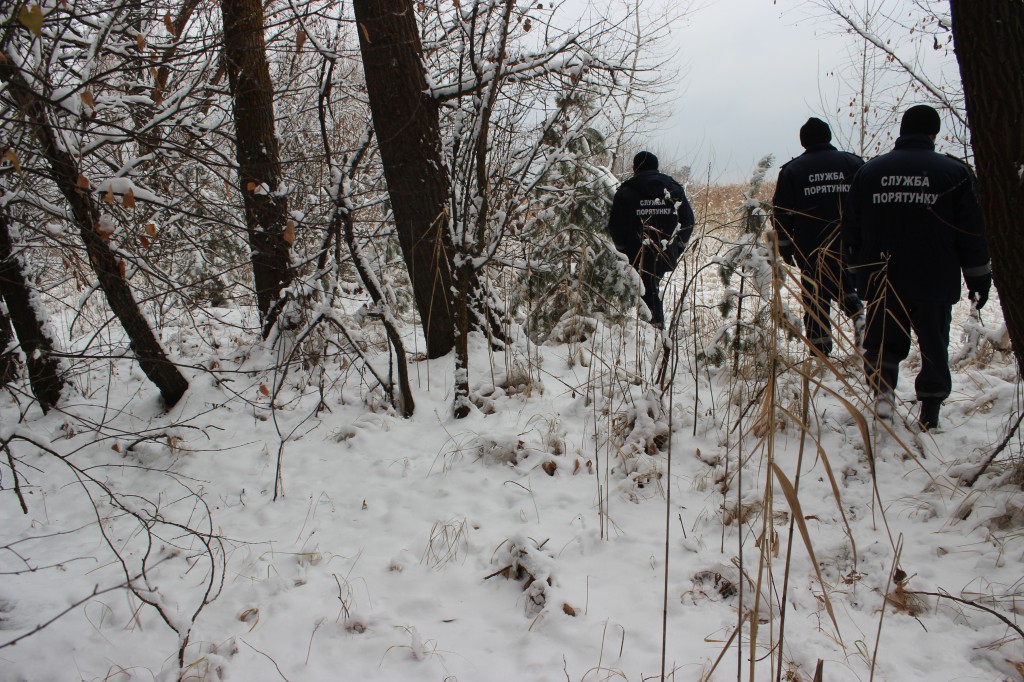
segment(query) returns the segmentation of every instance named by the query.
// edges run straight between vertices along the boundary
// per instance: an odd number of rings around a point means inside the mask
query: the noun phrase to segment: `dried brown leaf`
[[[239,616],[239,620],[246,623],[251,623],[250,632],[259,624],[259,609],[254,606],[243,611]]]
[[[4,153],[4,157],[9,161],[15,169],[19,175],[24,175],[20,164],[20,160],[18,156],[14,150],[9,149]]]
[[[19,19],[23,25],[27,27],[35,37],[41,37],[42,33],[43,16],[41,6],[37,4],[23,6],[19,14]]]

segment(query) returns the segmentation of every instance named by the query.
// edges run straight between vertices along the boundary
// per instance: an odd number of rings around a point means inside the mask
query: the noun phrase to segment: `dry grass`
[[[456,561],[468,546],[468,525],[466,519],[462,517],[443,521],[439,520],[434,523],[431,529],[426,547],[420,562],[436,570],[441,568],[451,561]]]

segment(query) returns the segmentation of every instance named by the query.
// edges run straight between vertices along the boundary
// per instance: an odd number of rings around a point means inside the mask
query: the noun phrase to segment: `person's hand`
[[[969,298],[974,304],[974,308],[980,311],[988,301],[992,280],[991,274],[968,277],[964,278],[968,288]]]

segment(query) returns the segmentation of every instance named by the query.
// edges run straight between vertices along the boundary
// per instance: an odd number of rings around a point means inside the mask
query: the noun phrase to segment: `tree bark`
[[[1024,241],[1021,237],[1021,220],[1024,215],[1024,3],[1019,0],[950,0],[953,37],[964,89],[969,127],[976,161],[980,196],[993,263],[993,273],[1005,319],[1018,365],[1024,367],[1024,279],[1019,274],[1024,267]]]
[[[368,95],[393,213],[425,335],[428,358],[440,357],[451,351],[455,344],[456,308],[454,301],[452,257],[454,253],[449,228],[450,181],[442,155],[438,103],[429,97],[423,61],[423,50],[411,0],[353,0]]]
[[[280,194],[281,167],[273,104],[274,91],[268,64],[263,31],[264,16],[262,0],[221,0],[224,31],[224,55],[232,96],[236,133],[236,152],[257,301],[265,338],[269,334],[285,303],[280,293],[292,284],[293,272],[290,261],[290,249],[295,233],[286,236],[288,218],[286,197]]]
[[[0,292],[0,386],[5,386],[16,378],[18,365],[16,356],[11,345],[14,340],[14,333],[11,325],[11,321],[4,307],[3,296]]]
[[[48,164],[49,175],[69,204],[73,218],[107,301],[129,338],[131,347],[143,371],[159,390],[167,407],[173,406],[188,388],[188,382],[166,356],[135,300],[124,276],[123,263],[109,247],[100,229],[100,213],[93,198],[87,179],[82,176],[73,156],[60,145],[46,115],[46,104],[28,85],[18,70],[6,62],[0,62],[0,79],[7,83],[13,99],[39,144],[39,151]]]
[[[15,254],[7,212],[0,209],[0,297],[6,302],[10,319],[0,314],[0,380],[6,382],[11,359],[4,353],[10,341],[10,325],[12,321],[26,361],[31,389],[44,413],[56,405],[62,395],[64,383],[60,370],[60,363],[53,355],[53,343],[46,332],[44,323],[34,306],[31,286],[26,278],[21,259]]]

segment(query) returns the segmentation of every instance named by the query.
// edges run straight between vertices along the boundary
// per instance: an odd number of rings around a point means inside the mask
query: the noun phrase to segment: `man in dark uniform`
[[[940,116],[934,108],[920,104],[905,111],[895,149],[866,163],[853,180],[842,222],[842,238],[857,277],[858,287],[868,303],[864,359],[869,382],[875,392],[877,415],[891,418],[900,362],[909,355],[911,328],[918,336],[922,365],[914,386],[920,407],[918,422],[923,431],[938,427],[941,404],[951,392],[948,350],[952,306],[961,296],[961,272],[973,303],[979,310],[987,301],[992,279],[984,226],[969,167],[957,159],[934,151],[934,141],[940,129]]]
[[[850,275],[841,265],[841,250],[839,246],[839,227],[843,204],[854,174],[865,162],[858,156],[837,150],[831,143],[831,131],[826,122],[812,117],[800,128],[800,142],[806,151],[781,167],[773,200],[775,222],[778,227],[779,251],[785,261],[800,268],[802,278],[802,301],[805,312],[804,323],[807,341],[823,355],[828,357],[833,345],[830,320],[831,302],[837,300],[843,312],[853,318],[858,345],[864,323],[863,306]]]
[[[661,276],[674,268],[691,235],[695,221],[694,214],[681,185],[671,177],[658,171],[658,158],[650,152],[641,151],[633,159],[634,175],[622,184],[615,193],[608,225],[608,229],[617,250],[625,254],[640,276],[644,291],[642,298],[651,313],[651,323],[659,328],[664,326],[664,312],[659,290]]]

